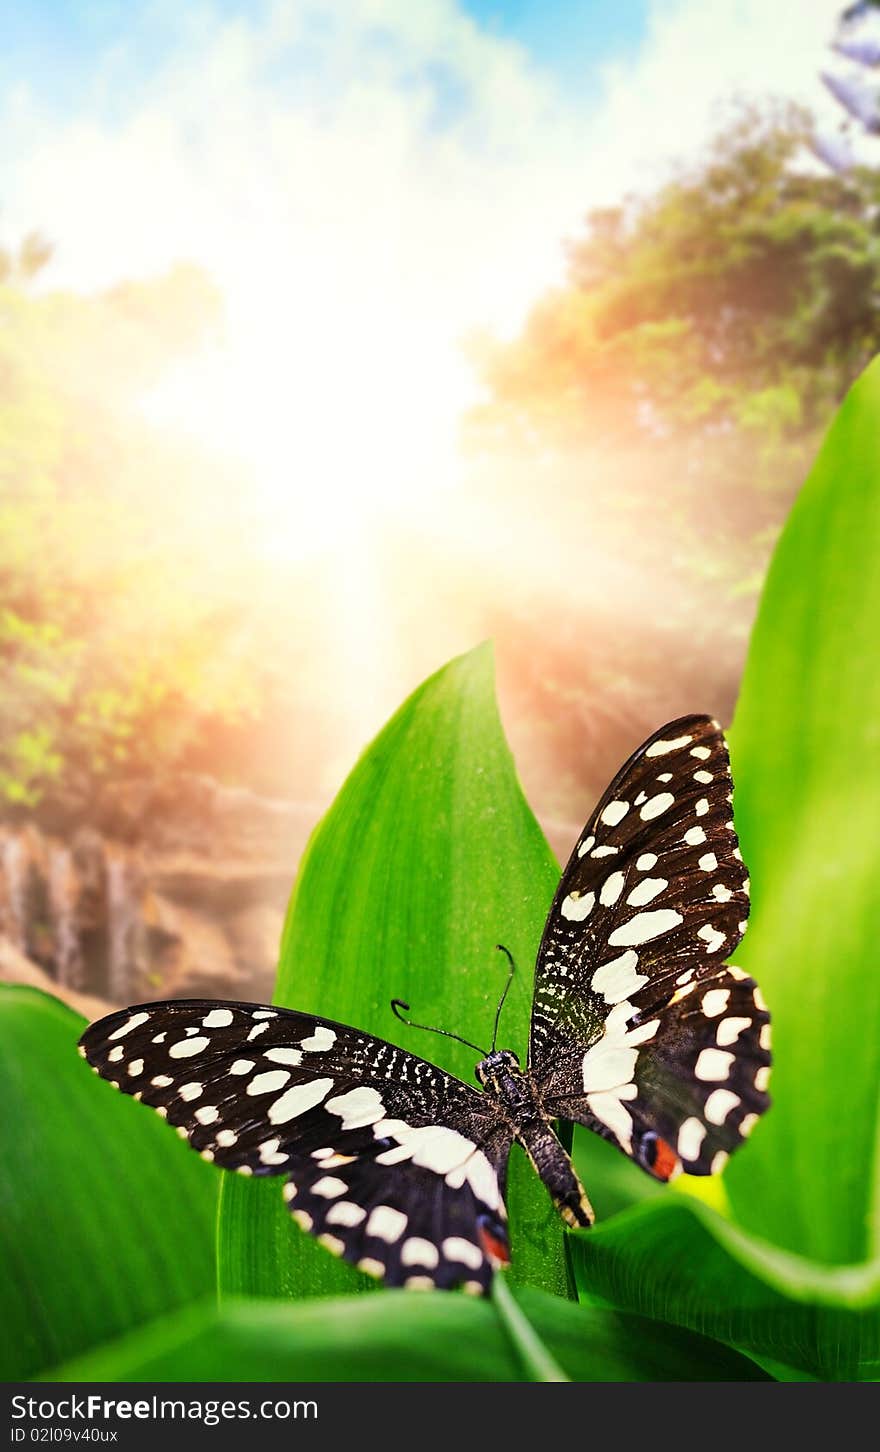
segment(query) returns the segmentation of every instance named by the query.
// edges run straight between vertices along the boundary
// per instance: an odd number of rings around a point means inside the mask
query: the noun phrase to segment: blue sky
[[[190,29],[196,34],[203,15],[257,19],[268,9],[266,0],[212,0],[206,5],[184,5],[161,0],[28,0],[27,4],[2,6],[3,43],[0,52],[0,92],[23,82],[61,113],[86,106],[113,114],[133,101],[142,85],[166,60]],[[626,63],[636,57],[645,34],[649,0],[462,0],[461,8],[490,36],[512,40],[524,48],[535,67],[546,72],[560,89],[576,100],[598,89],[603,68],[610,62]]]
[[[507,36],[523,45],[539,65],[549,70],[566,88],[581,89],[596,81],[601,67],[610,61],[625,62],[635,57],[645,32],[648,0],[469,0],[465,8],[491,33]]]

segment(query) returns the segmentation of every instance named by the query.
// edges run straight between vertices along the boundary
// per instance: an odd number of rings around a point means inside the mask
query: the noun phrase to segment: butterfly
[[[205,1159],[239,1174],[284,1176],[283,1195],[295,1222],[329,1249],[390,1286],[489,1292],[494,1272],[511,1259],[504,1186],[512,1142],[522,1145],[569,1227],[589,1227],[594,1213],[552,1121],[573,1120],[605,1137],[656,1179],[718,1173],[769,1105],[770,1030],[768,1009],[754,980],[725,961],[747,929],[749,883],[734,830],[729,756],[721,727],[705,715],[678,718],[651,736],[622,767],[595,808],[561,876],[538,949],[527,1066],[509,1049],[480,1051],[475,1088],[389,1042],[331,1020],[274,1006],[204,1000],[176,1000],[135,1005],[93,1022],[80,1039],[80,1051],[98,1074],[160,1113]]]

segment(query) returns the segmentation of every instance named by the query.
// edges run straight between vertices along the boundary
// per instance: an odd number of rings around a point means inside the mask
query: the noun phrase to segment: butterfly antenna
[[[516,970],[515,962],[511,953],[504,945],[497,944],[495,948],[507,957],[509,964],[509,971],[506,983],[497,1006],[494,1025],[492,1044],[492,1052],[495,1051],[501,1012]]]
[[[460,1036],[444,1029],[417,1023],[406,1017],[399,1011],[402,1009],[409,1013],[410,1005],[402,1000],[396,998],[391,1000],[391,1008],[396,1017],[407,1026],[428,1031],[451,1038],[475,1050],[483,1058],[488,1057],[485,1050]]]

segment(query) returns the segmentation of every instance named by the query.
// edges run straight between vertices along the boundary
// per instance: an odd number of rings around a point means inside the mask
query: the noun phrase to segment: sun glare
[[[416,511],[432,495],[453,486],[459,474],[458,432],[461,415],[476,390],[456,338],[445,338],[436,318],[426,327],[415,314],[359,299],[355,314],[338,298],[279,304],[275,293],[230,309],[224,341],[174,366],[140,403],[150,422],[242,467],[243,486],[253,490],[253,510],[266,553],[296,558],[324,551],[363,522]]]

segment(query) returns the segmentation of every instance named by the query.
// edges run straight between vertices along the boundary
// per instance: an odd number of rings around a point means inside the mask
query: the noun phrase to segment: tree
[[[697,569],[713,568],[742,577],[764,558],[767,528],[776,525],[814,450],[817,437],[849,383],[875,353],[880,339],[880,247],[876,217],[880,182],[872,171],[830,177],[805,164],[810,125],[807,115],[790,108],[763,116],[746,111],[698,165],[678,175],[655,195],[590,214],[584,235],[570,246],[567,285],[539,301],[514,343],[485,345],[481,362],[492,400],[472,417],[472,435],[483,447],[516,441],[517,448],[566,456],[597,455],[619,459],[618,477],[638,477],[650,462],[651,500],[679,517]],[[632,508],[645,508],[644,490],[628,489]],[[604,507],[593,490],[591,507]]]

